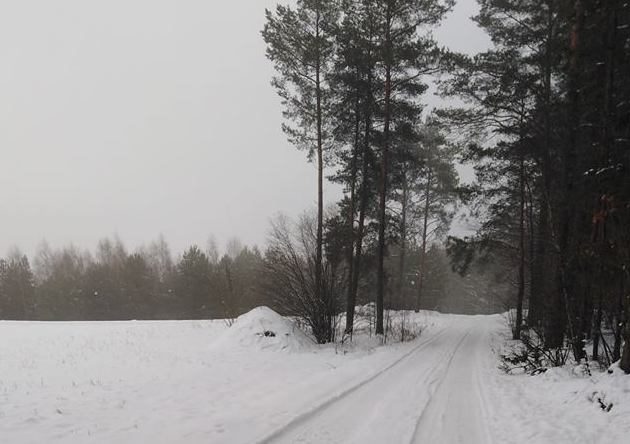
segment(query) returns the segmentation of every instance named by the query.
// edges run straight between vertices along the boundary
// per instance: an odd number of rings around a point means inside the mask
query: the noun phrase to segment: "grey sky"
[[[99,238],[116,233],[132,249],[162,233],[176,253],[194,243],[204,245],[210,233],[222,244],[232,235],[249,244],[264,244],[269,216],[281,211],[293,216],[315,204],[315,169],[305,161],[305,155],[291,147],[280,130],[281,112],[279,101],[269,83],[273,70],[264,55],[264,45],[259,34],[264,18],[264,8],[274,6],[276,0],[258,0],[221,2],[202,0],[24,0],[0,2],[0,57],[4,66],[0,73],[0,254],[15,244],[30,254],[44,237],[54,246],[70,243],[92,249]],[[437,34],[441,42],[458,50],[473,51],[486,45],[486,39],[467,18],[474,12],[474,0],[461,0],[455,12]]]

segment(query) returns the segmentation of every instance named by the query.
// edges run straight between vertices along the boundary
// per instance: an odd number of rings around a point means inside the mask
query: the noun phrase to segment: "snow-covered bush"
[[[318,343],[334,342],[335,337],[338,307],[342,285],[341,278],[334,264],[328,259],[324,260],[321,287],[317,292],[314,260],[315,252],[314,219],[306,213],[297,223],[281,216],[272,221],[268,244],[264,260],[264,276],[266,289],[274,300],[276,306],[283,314],[299,318],[309,326]]]
[[[519,369],[526,373],[533,374],[541,373],[546,371],[548,367],[556,367],[564,365],[567,361],[570,351],[570,347],[566,346],[555,348],[550,348],[546,347],[541,335],[534,329],[521,331],[521,340],[511,346],[509,351],[500,355],[501,361],[500,368],[507,373]]]

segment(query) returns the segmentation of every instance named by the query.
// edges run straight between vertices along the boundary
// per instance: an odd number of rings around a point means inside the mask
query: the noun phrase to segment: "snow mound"
[[[223,348],[231,349],[239,347],[278,351],[299,351],[311,349],[315,342],[292,321],[280,315],[268,307],[260,306],[238,317],[232,326],[225,331],[215,344]]]

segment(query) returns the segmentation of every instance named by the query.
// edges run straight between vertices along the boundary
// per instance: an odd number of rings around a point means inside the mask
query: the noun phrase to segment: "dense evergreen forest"
[[[352,336],[356,305],[374,302],[376,334],[385,334],[387,308],[426,308],[474,313],[509,311],[514,338],[531,343],[535,337],[544,349],[565,357],[565,350],[578,362],[587,357],[620,363],[630,373],[630,312],[630,83],[630,5],[619,0],[478,0],[480,11],[473,19],[491,38],[492,48],[476,55],[461,54],[440,46],[430,34],[454,6],[453,0],[300,0],[268,11],[262,35],[277,76],[271,81],[284,106],[283,131],[317,168],[317,208],[294,221],[282,216],[272,219],[268,242],[263,251],[230,241],[223,256],[212,243],[204,250],[193,246],[174,261],[164,238],[130,254],[118,240],[103,240],[93,254],[70,247],[55,250],[43,245],[31,261],[17,252],[0,262],[0,316],[4,319],[76,320],[194,318],[232,318],[258,305],[270,305],[282,313],[302,317],[320,343],[334,341],[340,312],[344,314],[344,338]],[[478,230],[463,238],[450,231],[454,218],[466,211]],[[333,207],[325,207],[324,184],[327,179],[342,186],[345,197]],[[424,98],[432,82],[449,107],[427,110]],[[475,182],[461,184],[457,163],[475,165]],[[587,356],[585,341],[593,340],[592,356]]]

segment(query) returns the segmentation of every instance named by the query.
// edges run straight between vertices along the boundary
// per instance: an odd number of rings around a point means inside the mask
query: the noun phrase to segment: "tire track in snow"
[[[480,356],[484,351],[486,330],[482,324],[475,334],[471,335],[474,327],[470,327],[455,349],[441,378],[419,418],[410,443],[453,444],[459,443],[472,444],[486,444],[492,442],[487,423],[487,411],[485,404],[485,394],[479,377],[481,369]],[[460,350],[467,341],[466,351]]]
[[[419,351],[434,343],[448,332],[450,324],[449,323],[428,339],[414,347],[393,362],[376,372],[367,378],[357,383],[334,395],[312,408],[299,414],[286,423],[256,442],[258,444],[267,444],[279,439],[297,429],[303,424],[307,422],[332,406],[344,400],[351,395],[386,373],[399,366],[413,356]]]
[[[483,355],[477,354],[475,362],[476,366],[475,370],[474,379],[476,389],[479,396],[481,415],[483,421],[484,431],[488,440],[487,443],[492,444],[494,441],[489,423],[490,419],[494,416],[490,412],[492,405],[481,381],[483,372],[496,367],[496,359],[492,350],[490,342],[490,331],[486,324],[484,331],[485,336],[484,339],[483,344],[486,349]]]
[[[450,356],[444,369],[442,366],[436,366],[431,373],[431,375],[441,370],[445,370],[441,377],[432,379],[429,383],[429,398],[423,409],[418,417],[416,421],[411,439],[409,444],[420,443],[418,437],[421,427],[421,425],[425,419],[433,401],[435,400],[435,395],[440,389],[445,380],[453,360],[458,352],[463,342],[466,340],[470,333],[468,330],[459,341]]]

